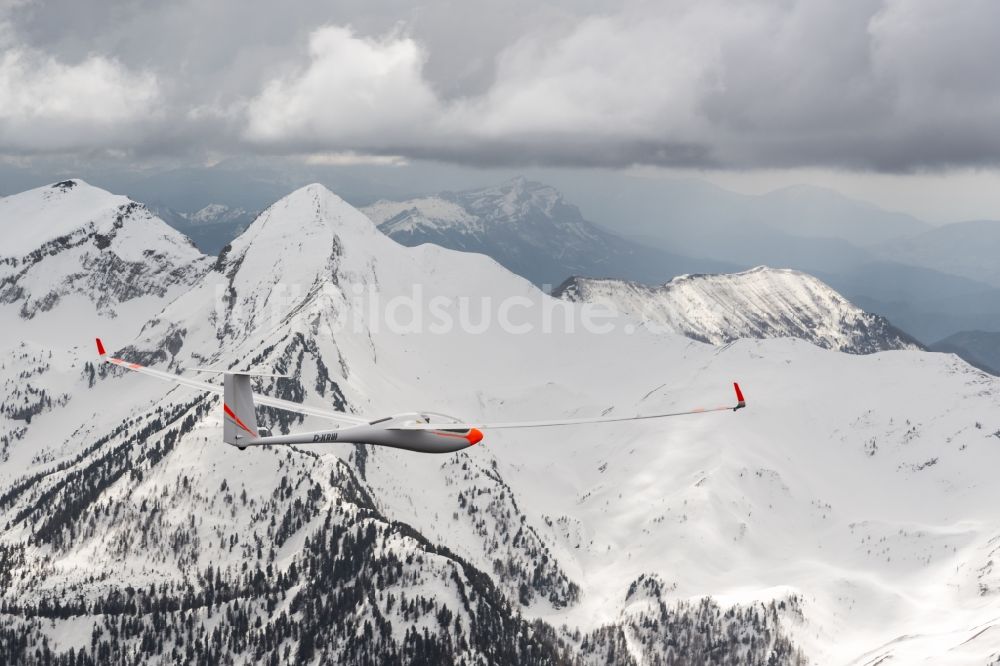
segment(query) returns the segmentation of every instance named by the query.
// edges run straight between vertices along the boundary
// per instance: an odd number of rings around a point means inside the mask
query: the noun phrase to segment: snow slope
[[[650,286],[617,280],[572,278],[559,287],[553,294],[568,301],[597,304],[637,319],[647,328],[684,335],[693,339],[717,345],[725,344],[741,338],[800,338],[824,348],[853,353],[866,353],[896,349],[919,349],[919,344],[880,316],[864,312],[818,279],[795,270],[758,267],[742,273],[714,275],[684,275],[661,286]]]
[[[38,417],[0,465],[0,555],[6,608],[2,627],[35,644],[44,635],[60,649],[89,647],[93,627],[146,655],[142,632],[158,622],[166,661],[184,659],[190,647],[162,629],[190,631],[213,656],[248,663],[282,651],[328,661],[374,662],[389,653],[440,661],[443,654],[474,661],[645,663],[674,659],[682,663],[795,663],[798,647],[815,663],[982,663],[1000,651],[996,614],[1000,491],[992,478],[1000,457],[1000,382],[949,356],[904,349],[861,356],[838,353],[795,339],[742,339],[720,349],[668,332],[618,326],[592,333],[559,315],[550,329],[539,323],[552,309],[574,323],[586,306],[553,299],[485,257],[429,246],[406,248],[381,235],[363,215],[318,185],[296,191],[267,210],[200,281],[155,316],[133,340],[107,340],[125,356],[169,368],[255,366],[293,375],[297,380],[267,380],[261,388],[276,395],[378,416],[421,408],[492,420],[635,413],[732,403],[730,381],[741,380],[750,406],[741,412],[560,430],[490,432],[481,445],[448,457],[332,444],[238,452],[222,444],[217,402],[116,371],[89,380],[77,365],[59,368],[76,379],[70,403]],[[384,310],[417,290],[454,316],[473,306],[472,322],[514,296],[527,331],[504,331],[494,321],[477,332],[390,325]],[[117,611],[128,597],[140,605],[153,598],[178,610],[144,612],[131,625]],[[318,419],[292,422],[261,412],[275,429],[322,427]]]

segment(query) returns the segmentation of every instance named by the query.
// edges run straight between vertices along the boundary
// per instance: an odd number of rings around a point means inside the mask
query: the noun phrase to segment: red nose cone
[[[480,430],[476,428],[472,428],[466,435],[466,439],[469,441],[470,445],[475,445],[483,439],[483,434]]]

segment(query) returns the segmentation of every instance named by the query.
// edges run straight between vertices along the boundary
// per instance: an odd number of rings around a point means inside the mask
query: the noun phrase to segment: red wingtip
[[[734,382],[734,386],[738,402],[738,403],[743,404],[745,401],[743,394],[738,383]]]
[[[96,337],[96,344],[98,352],[100,356],[106,356],[106,351],[101,339]]]
[[[483,439],[483,433],[479,429],[475,428],[471,428],[469,432],[467,433],[466,438],[469,441],[470,445],[475,445]]]

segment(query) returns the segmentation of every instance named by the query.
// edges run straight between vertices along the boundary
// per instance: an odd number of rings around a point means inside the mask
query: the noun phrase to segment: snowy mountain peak
[[[251,310],[258,306],[253,304],[267,302],[269,291],[277,285],[290,285],[295,289],[309,290],[327,281],[364,271],[374,244],[389,242],[366,216],[322,185],[313,184],[294,191],[262,212],[250,226],[221,253],[214,268],[225,274],[230,283],[229,289],[237,291]]]
[[[187,239],[134,201],[93,186],[74,178],[0,199],[0,228],[5,238],[0,265],[0,304],[14,308],[22,321],[37,320],[29,333],[37,340],[56,339],[65,334],[64,317],[71,318],[76,326],[97,325],[106,318],[124,317],[127,331],[133,325],[137,327],[180,290],[193,284],[207,268],[208,260]]]
[[[0,256],[20,257],[35,250],[44,243],[61,237],[89,224],[108,220],[107,213],[132,202],[126,197],[112,194],[102,189],[91,186],[79,179],[72,179],[33,189],[6,197],[0,198],[0,228],[3,232],[5,241],[0,251]]]
[[[288,254],[298,262],[307,264],[310,258],[328,257],[340,244],[337,237],[346,235],[362,238],[377,236],[378,231],[370,219],[325,187],[318,184],[312,184],[294,191],[265,210],[232,244],[232,255],[243,256],[252,246],[272,255]]]
[[[358,285],[362,289],[375,283],[374,271],[381,258],[404,249],[379,232],[369,218],[322,185],[313,184],[294,191],[261,212],[247,229],[221,251],[209,276],[199,286],[176,301],[164,315],[163,326],[149,326],[145,333],[151,350],[163,350],[166,341],[177,340],[172,355],[181,347],[180,340],[186,338],[185,349],[198,349],[202,355],[209,346],[228,339],[228,348],[254,334],[259,327],[272,331],[279,321],[315,302],[320,291],[333,298],[340,308],[346,298],[341,295],[346,285]],[[182,327],[167,322],[168,317],[187,321]],[[331,301],[323,301],[316,309],[332,308]]]
[[[574,222],[583,220],[577,209],[566,204],[558,190],[553,187],[518,176],[496,187],[487,188],[459,193],[453,196],[468,209],[490,220],[497,221],[519,222],[532,215],[540,214],[549,218],[555,217],[561,206],[576,212]]]
[[[853,353],[867,353],[895,349],[919,349],[920,345],[880,316],[864,312],[817,278],[798,271],[760,266],[741,273],[708,275],[682,275],[661,286],[648,286],[632,282],[606,279],[570,278],[554,294],[566,300],[601,304],[639,319],[649,327],[678,333],[694,339],[718,345],[742,338],[800,338],[824,348]]]

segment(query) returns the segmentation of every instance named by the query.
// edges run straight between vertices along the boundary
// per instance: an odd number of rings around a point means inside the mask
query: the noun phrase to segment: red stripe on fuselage
[[[435,434],[441,436],[466,439],[472,446],[483,439],[483,433],[474,427],[467,432],[463,434],[454,433],[439,431],[430,431]]]

